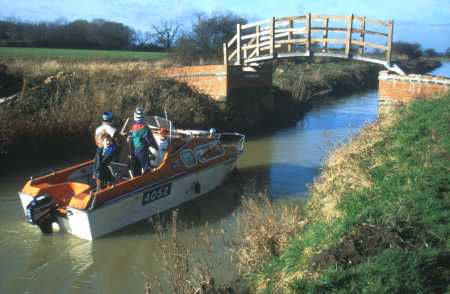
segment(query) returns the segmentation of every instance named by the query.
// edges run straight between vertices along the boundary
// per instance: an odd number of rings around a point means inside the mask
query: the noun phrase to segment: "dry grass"
[[[177,126],[190,127],[210,127],[209,123],[214,122],[218,116],[218,106],[207,96],[194,91],[185,84],[159,77],[157,67],[164,65],[144,62],[124,62],[120,63],[96,62],[27,61],[21,60],[8,61],[8,71],[23,78],[20,96],[13,102],[3,106],[0,111],[0,132],[2,139],[0,149],[5,153],[13,153],[22,146],[32,144],[35,152],[41,152],[48,149],[62,150],[75,144],[79,147],[89,141],[92,132],[99,123],[100,114],[107,110],[113,111],[116,118],[115,122],[118,127],[130,116],[137,105],[142,106],[147,113],[161,115],[165,105],[169,115]]]
[[[181,293],[185,294],[200,293],[210,294],[223,293],[241,293],[236,291],[247,287],[237,280],[225,285],[217,285],[216,279],[219,273],[225,270],[232,270],[237,269],[242,277],[257,270],[271,257],[279,256],[290,242],[292,236],[300,232],[305,225],[301,218],[300,206],[292,204],[284,204],[272,203],[267,193],[260,193],[255,197],[250,199],[246,193],[242,201],[242,208],[236,217],[237,228],[230,237],[233,242],[228,242],[223,229],[218,230],[212,229],[207,225],[200,230],[192,233],[193,241],[187,242],[179,238],[180,229],[187,228],[177,221],[177,211],[172,212],[172,219],[169,225],[165,225],[159,220],[155,220],[155,230],[159,235],[157,247],[161,253],[161,263],[164,267],[165,276],[164,280],[154,277],[146,284],[146,293]],[[223,248],[231,248],[230,254],[224,254]]]
[[[159,219],[155,221],[155,229],[159,236],[157,247],[160,253],[165,273],[164,281],[155,277],[145,285],[145,293],[163,293],[192,294],[208,294],[233,293],[231,288],[223,286],[217,285],[214,278],[214,274],[218,272],[224,264],[220,263],[222,253],[219,253],[214,250],[214,242],[223,242],[223,233],[210,229],[207,224],[203,229],[201,233],[194,232],[194,240],[191,242],[182,242],[178,236],[179,230],[187,227],[178,221],[178,212],[176,210],[172,212],[172,220],[166,228]]]
[[[229,285],[225,286],[217,285],[215,278],[219,272],[224,270],[224,255],[222,251],[217,249],[217,242],[221,243],[220,247],[224,248],[228,243],[225,239],[224,232],[211,229],[206,225],[200,232],[193,232],[194,240],[190,242],[181,241],[178,234],[183,225],[177,221],[177,212],[173,211],[170,225],[165,227],[160,221],[155,221],[155,229],[159,235],[157,247],[161,253],[165,276],[164,280],[154,277],[146,284],[146,293],[180,293],[184,294],[201,293],[207,294],[226,293],[236,293],[236,289]],[[262,264],[272,257],[279,256],[289,243],[290,239],[304,227],[305,222],[301,220],[300,207],[292,205],[274,205],[269,198],[266,193],[261,193],[255,198],[243,198],[242,210],[237,217],[237,230],[234,234],[232,252],[226,259],[232,267],[237,266],[240,273],[244,275],[260,268]],[[239,283],[238,288],[244,287]]]
[[[306,223],[302,220],[299,206],[285,205],[276,208],[266,193],[261,193],[255,198],[245,198],[242,202],[242,211],[237,217],[238,230],[236,234],[241,239],[237,244],[235,252],[238,258],[240,271],[244,273],[255,272],[265,262],[271,257],[280,255],[284,248],[288,245],[290,238],[300,231]]]

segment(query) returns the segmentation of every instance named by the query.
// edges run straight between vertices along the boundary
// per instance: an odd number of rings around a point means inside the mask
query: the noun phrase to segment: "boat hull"
[[[69,207],[67,209],[67,214],[63,216],[58,216],[57,220],[61,229],[81,238],[88,240],[93,240],[131,224],[178,206],[181,204],[194,199],[211,191],[223,183],[225,179],[235,167],[236,157],[234,157],[215,165],[210,166],[202,170],[192,173],[184,173],[176,175],[159,183],[153,183],[102,205],[97,208],[90,210],[81,210]],[[19,193],[22,205],[24,209],[34,198],[24,193]]]

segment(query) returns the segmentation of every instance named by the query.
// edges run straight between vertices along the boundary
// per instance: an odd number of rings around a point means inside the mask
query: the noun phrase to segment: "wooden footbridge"
[[[363,16],[350,15],[346,16],[314,15],[309,14],[302,16],[276,17],[248,24],[237,24],[236,33],[233,38],[223,45],[224,64],[245,65],[258,64],[265,61],[283,58],[320,56],[321,57],[330,57],[364,61],[383,65],[389,70],[404,75],[403,71],[398,66],[391,64],[393,36],[393,20],[386,21],[367,18]]]
[[[425,76],[411,75],[405,76],[404,72],[396,65],[391,62],[393,41],[394,24],[392,20],[384,21],[354,15],[342,16],[318,15],[307,14],[303,16],[283,17],[276,17],[248,24],[237,24],[236,33],[229,41],[223,44],[224,64],[218,65],[192,66],[166,69],[163,74],[183,81],[202,92],[207,94],[219,101],[226,101],[230,98],[247,104],[248,94],[258,91],[262,93],[269,93],[272,86],[272,60],[284,58],[313,57],[328,57],[369,62],[383,65],[388,71],[381,72],[379,76],[379,87],[382,100],[400,100],[445,93],[449,91],[450,85],[449,79],[431,79]],[[263,104],[269,108],[273,101],[268,98]],[[258,98],[264,96],[258,94],[256,101],[265,100]],[[256,102],[250,105],[254,108]]]

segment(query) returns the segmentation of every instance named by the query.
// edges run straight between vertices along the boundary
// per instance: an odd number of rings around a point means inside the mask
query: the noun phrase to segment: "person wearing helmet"
[[[112,139],[114,144],[118,149],[115,155],[114,161],[119,161],[119,156],[121,152],[121,147],[122,143],[119,136],[119,133],[112,123],[114,116],[112,112],[106,111],[101,115],[102,122],[100,126],[96,128],[95,133],[95,141],[97,148],[103,148],[103,139],[102,139],[105,134],[109,135]]]
[[[134,122],[131,128],[129,135],[129,139],[131,144],[132,150],[132,155],[134,159],[134,175],[139,175],[146,172],[151,168],[150,164],[149,155],[149,147],[153,147],[155,150],[159,150],[158,145],[150,129],[144,122],[144,112],[142,108],[138,107],[135,111],[133,116]]]
[[[112,138],[114,137],[117,130],[114,126],[113,127],[112,121],[114,117],[112,112],[108,111],[102,113],[102,124],[96,129],[95,134],[96,136],[102,132],[104,131]]]
[[[94,137],[97,148],[95,157],[94,158],[93,171],[92,178],[96,180],[97,191],[104,188],[108,184],[113,181],[113,177],[108,168],[109,164],[113,161],[118,161],[119,155],[118,142],[120,142],[117,130],[112,123],[114,117],[112,112],[106,111],[101,115],[102,122],[100,126],[96,128]]]

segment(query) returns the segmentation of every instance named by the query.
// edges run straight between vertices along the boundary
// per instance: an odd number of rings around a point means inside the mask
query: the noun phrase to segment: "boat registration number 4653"
[[[173,183],[169,183],[164,185],[156,187],[144,192],[143,194],[143,198],[142,205],[144,205],[162,198],[170,195],[171,191],[171,184]]]

